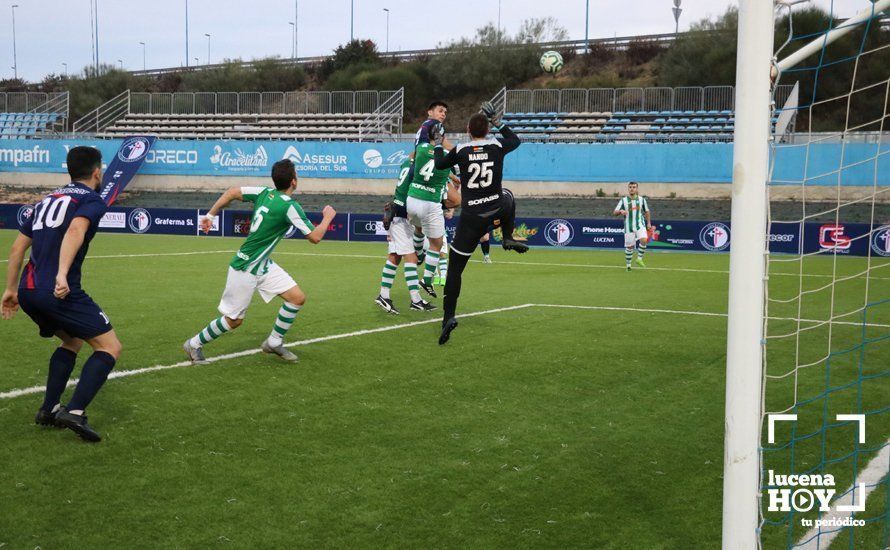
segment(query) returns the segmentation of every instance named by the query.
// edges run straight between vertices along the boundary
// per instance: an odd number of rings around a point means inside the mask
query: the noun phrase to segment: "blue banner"
[[[204,141],[158,140],[146,154],[140,173],[156,175],[268,177],[273,163],[286,157],[294,162],[301,178],[397,179],[400,164],[411,151],[411,142],[393,143],[251,141]],[[657,183],[730,183],[732,175],[732,143],[555,144],[525,143],[505,162],[505,180],[518,181],[567,182],[623,182],[632,180]],[[807,147],[778,149],[773,179],[776,183],[798,184],[805,177],[808,185],[843,185],[872,186],[876,178],[879,186],[890,186],[890,155],[879,153],[878,144],[849,143],[845,144],[814,144]],[[64,173],[65,152],[74,145],[90,145],[99,148],[105,158],[112,158],[122,146],[122,140],[34,140],[11,139],[0,141],[0,171],[21,172]]]
[[[807,254],[817,253],[862,256],[890,257],[890,225],[872,225],[857,223],[797,223],[777,222],[770,225],[769,250],[774,253]],[[531,246],[555,248],[568,247],[619,249],[624,247],[623,222],[617,219],[538,218],[522,217],[516,219],[516,234],[525,238]],[[188,209],[111,207],[99,224],[100,231],[119,233],[144,234],[203,235],[199,230],[199,221],[205,210]],[[712,252],[729,252],[732,238],[731,224],[725,221],[682,221],[657,221],[650,233],[649,250],[666,250]],[[347,241],[385,242],[387,237],[379,214],[338,213],[329,228],[325,239]],[[249,233],[251,211],[225,211],[215,220],[209,236],[245,236]],[[18,229],[31,205],[0,204],[0,229]],[[445,222],[449,238],[453,238],[459,216]],[[318,224],[322,213],[307,213],[311,221]],[[298,232],[293,231],[288,238],[304,238]],[[499,243],[500,235],[495,231],[494,240]]]
[[[133,178],[143,164],[156,138],[152,136],[129,136],[122,141],[120,148],[107,166],[103,175],[102,185],[99,191],[101,197],[109,206],[113,204],[119,195]]]

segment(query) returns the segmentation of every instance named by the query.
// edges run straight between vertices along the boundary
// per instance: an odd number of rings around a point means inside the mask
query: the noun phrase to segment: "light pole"
[[[501,0],[498,0],[498,16],[497,23],[498,35],[500,41],[501,25]]]
[[[189,40],[188,17],[189,12],[188,7],[188,0],[185,0],[185,63],[187,68],[189,64]]]
[[[199,63],[199,58],[197,57],[194,58],[195,62],[195,63],[196,68]]]
[[[206,38],[207,36],[208,41],[208,45],[207,62],[208,66],[210,63],[210,42],[211,34],[207,33],[205,33]]]
[[[16,46],[15,23],[15,8],[20,7],[17,5],[11,5],[12,17],[12,29],[13,43],[14,63],[13,67],[14,71],[14,78],[17,79],[17,59]]]
[[[146,43],[142,41],[138,43],[142,46],[143,60],[143,71],[147,70],[146,69]]]
[[[117,61],[119,62],[119,66],[122,71],[123,69],[122,59],[118,59]]]
[[[99,30],[98,1],[100,0],[95,0],[95,8],[94,12],[95,24],[95,41],[96,63],[96,75],[99,75],[100,62],[99,61],[100,57],[99,42]]]
[[[387,8],[383,8],[383,11],[386,12],[386,52],[388,55],[389,51],[389,24],[390,10]]]
[[[350,43],[354,38],[354,0],[350,0]]]
[[[673,0],[674,7],[672,9],[674,15],[675,21],[675,34],[678,34],[679,19],[682,12],[681,4],[682,0]]]
[[[64,62],[62,62],[62,64],[64,68],[64,74],[66,78],[68,75],[68,64]]]
[[[298,21],[299,23],[298,14],[298,0],[295,0],[295,11],[294,16],[295,14],[294,21],[295,22],[294,29],[294,58],[298,60]]]
[[[295,43],[296,45],[295,38],[295,28],[296,30],[295,22],[289,22],[289,24],[292,28],[292,53],[291,58],[294,59],[296,58],[295,51]]]
[[[586,0],[585,21],[585,41],[584,50],[585,56],[589,51],[589,0]]]

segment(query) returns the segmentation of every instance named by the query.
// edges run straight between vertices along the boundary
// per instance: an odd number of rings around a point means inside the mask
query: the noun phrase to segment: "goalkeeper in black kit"
[[[443,131],[436,132],[435,169],[442,170],[458,166],[461,180],[461,215],[450,249],[449,268],[444,291],[442,331],[439,340],[440,345],[446,343],[457,324],[455,317],[456,307],[461,287],[462,273],[481,238],[492,229],[500,227],[502,231],[502,244],[505,249],[525,253],[528,249],[527,245],[514,239],[515,202],[511,191],[502,188],[502,177],[504,156],[519,147],[521,140],[506,124],[500,124],[496,117],[496,109],[487,101],[480,112],[471,116],[467,128],[471,141],[458,145],[446,154],[441,145],[444,138]],[[487,139],[490,127],[500,132],[501,138]]]

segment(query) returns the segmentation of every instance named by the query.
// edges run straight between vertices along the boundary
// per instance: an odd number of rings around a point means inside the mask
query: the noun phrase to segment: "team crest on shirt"
[[[730,230],[725,224],[718,222],[713,222],[706,225],[701,231],[699,237],[701,243],[704,248],[710,251],[721,251],[727,248],[730,243]]]
[[[34,207],[30,205],[24,205],[18,210],[17,215],[17,220],[19,224],[19,227],[23,227],[29,223],[33,214]]]

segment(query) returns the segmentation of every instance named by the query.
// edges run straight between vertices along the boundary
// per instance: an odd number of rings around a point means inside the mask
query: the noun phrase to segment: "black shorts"
[[[406,206],[397,204],[393,202],[391,207],[393,212],[393,218],[408,218]]]
[[[466,256],[471,256],[475,250],[483,236],[491,231],[500,227],[502,216],[512,213],[514,208],[513,203],[514,199],[509,190],[504,189],[499,209],[480,214],[467,212],[462,212],[450,247],[453,252]]]
[[[74,290],[63,299],[56,298],[51,290],[34,290],[20,289],[18,295],[19,303],[22,309],[39,327],[40,336],[47,338],[54,336],[60,330],[73,337],[88,340],[112,330],[112,325],[100,307],[82,290]]]

